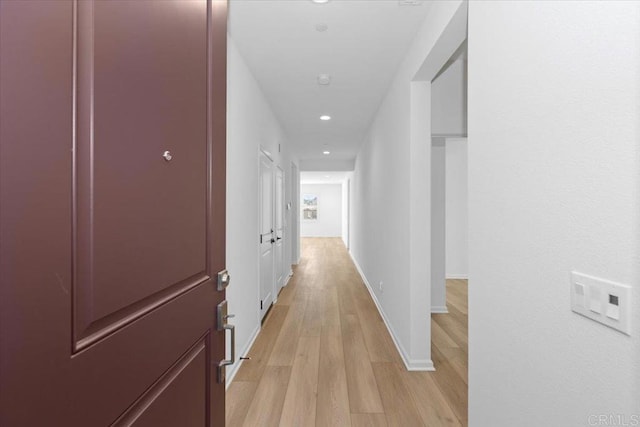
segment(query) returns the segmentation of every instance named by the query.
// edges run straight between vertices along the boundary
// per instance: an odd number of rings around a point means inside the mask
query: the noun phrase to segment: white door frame
[[[273,175],[274,181],[273,190],[274,188],[273,207],[273,224],[274,234],[276,241],[274,245],[274,302],[276,301],[279,293],[285,283],[288,272],[285,268],[285,244],[286,234],[284,212],[285,182],[285,175],[283,169],[276,164]]]

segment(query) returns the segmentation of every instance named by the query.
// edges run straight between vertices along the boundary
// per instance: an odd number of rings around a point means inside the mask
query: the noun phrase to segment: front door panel
[[[159,307],[174,296],[208,280],[212,274],[207,267],[206,225],[209,218],[207,194],[207,2],[201,1],[180,8],[175,2],[109,1],[88,2],[80,1],[77,10],[77,82],[78,112],[76,153],[76,244],[75,321],[76,349],[81,349],[134,319]]]
[[[218,362],[224,358],[224,332],[216,329],[215,308],[224,298],[224,291],[217,291],[216,273],[224,268],[226,56],[226,1],[209,0],[0,1],[0,114],[0,205],[1,294],[0,299],[0,425],[97,426],[208,426],[224,424],[224,385],[216,382]]]
[[[152,427],[163,425],[181,426],[182,425],[205,426],[207,410],[207,384],[206,380],[208,376],[207,347],[205,341],[200,341],[177,362],[115,422],[113,426],[127,426],[132,425],[138,427],[147,426]]]

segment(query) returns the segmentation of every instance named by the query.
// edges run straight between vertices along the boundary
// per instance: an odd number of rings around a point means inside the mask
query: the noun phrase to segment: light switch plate
[[[604,279],[599,278],[572,271],[571,276],[571,309],[575,312],[631,336],[631,287]]]

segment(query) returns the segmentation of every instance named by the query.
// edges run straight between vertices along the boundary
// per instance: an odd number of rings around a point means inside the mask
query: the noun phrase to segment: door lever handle
[[[225,382],[226,376],[226,366],[232,365],[236,362],[235,341],[235,325],[226,323],[228,319],[236,316],[233,314],[228,314],[228,304],[226,300],[217,305],[217,331],[224,331],[225,335],[227,330],[231,331],[231,358],[222,360],[218,363],[218,382],[221,383]]]
[[[231,331],[231,358],[220,361],[218,365],[218,383],[224,383],[226,379],[226,366],[232,365],[236,362],[235,341],[235,325],[229,324],[225,324],[222,329],[226,332],[227,330]]]

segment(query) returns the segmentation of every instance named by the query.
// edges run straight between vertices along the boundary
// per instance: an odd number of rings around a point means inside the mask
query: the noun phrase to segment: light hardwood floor
[[[449,314],[432,314],[432,355],[436,368],[436,372],[408,372],[363,282],[339,238],[304,238],[302,245],[302,259],[289,283],[282,291],[264,322],[263,327],[248,355],[251,359],[244,362],[227,391],[227,426],[367,426],[431,427],[467,425],[467,280],[448,280],[447,285]]]

